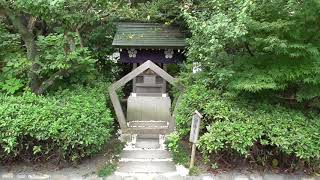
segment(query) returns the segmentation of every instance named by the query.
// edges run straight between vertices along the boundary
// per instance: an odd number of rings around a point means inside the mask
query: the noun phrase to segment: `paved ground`
[[[91,175],[83,176],[79,173],[77,174],[73,172],[69,172],[69,174],[59,174],[59,170],[55,173],[26,172],[22,173],[4,172],[0,173],[0,179],[3,180],[320,180],[320,177],[298,176],[277,174],[273,174],[265,173],[267,174],[251,173],[250,172],[244,173],[234,172],[230,172],[214,175],[208,174],[194,177],[186,176],[185,177],[179,176],[172,176],[168,177],[160,175],[139,175],[122,177],[114,175],[106,178],[100,178],[93,174]]]
[[[125,148],[121,155],[119,166],[114,175],[106,178],[101,178],[96,175],[99,168],[104,165],[107,160],[106,155],[108,152],[103,153],[89,160],[87,160],[77,167],[72,167],[60,169],[54,169],[49,167],[36,169],[36,166],[25,164],[21,164],[10,167],[0,167],[0,180],[105,180],[184,180],[320,180],[320,177],[298,176],[280,174],[247,172],[248,171],[240,172],[227,172],[216,175],[208,174],[194,177],[186,176],[187,170],[180,166],[176,166],[172,161],[171,154],[166,149],[163,143],[164,137],[158,135],[154,136],[141,136],[133,139]]]

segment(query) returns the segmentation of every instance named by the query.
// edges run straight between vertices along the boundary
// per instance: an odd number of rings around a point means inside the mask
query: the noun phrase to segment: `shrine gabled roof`
[[[119,23],[117,26],[117,31],[114,38],[113,42],[113,46],[121,48],[121,47],[126,48],[159,48],[163,49],[167,48],[178,49],[182,49],[186,46],[185,35],[177,26],[171,26],[162,24],[152,23]]]

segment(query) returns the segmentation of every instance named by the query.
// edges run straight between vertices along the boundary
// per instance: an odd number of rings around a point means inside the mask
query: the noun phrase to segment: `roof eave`
[[[112,45],[116,48],[121,48],[125,49],[128,48],[141,49],[139,48],[144,49],[185,49],[185,46],[158,46],[142,45],[120,45],[114,44]]]

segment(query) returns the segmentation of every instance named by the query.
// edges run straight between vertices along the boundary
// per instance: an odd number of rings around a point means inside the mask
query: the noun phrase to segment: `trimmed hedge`
[[[113,121],[110,111],[106,106],[105,87],[103,84],[98,88],[91,88],[77,87],[76,90],[67,90],[61,91],[49,96],[37,96],[31,93],[25,93],[21,96],[14,96],[0,95],[0,161],[6,161],[15,159],[30,160],[41,159],[46,160],[56,158],[60,160],[75,161],[86,156],[89,156],[99,151],[106,142],[110,139],[113,129]]]
[[[285,107],[267,102],[257,101],[250,101],[240,97],[235,98],[221,94],[219,90],[209,90],[205,85],[196,84],[187,89],[177,109],[176,120],[178,133],[180,138],[188,136],[190,128],[193,110],[199,110],[204,116],[199,144],[199,150],[207,157],[214,155],[218,156],[225,152],[253,160],[261,159],[270,160],[279,159],[284,155],[289,158],[293,158],[295,162],[300,161],[315,164],[320,167],[320,118],[319,114],[312,112],[305,113],[295,109]]]

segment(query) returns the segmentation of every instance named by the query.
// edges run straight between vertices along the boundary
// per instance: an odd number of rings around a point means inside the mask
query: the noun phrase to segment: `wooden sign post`
[[[200,128],[200,126],[202,115],[197,111],[196,110],[192,118],[192,123],[191,128],[189,141],[192,143],[192,150],[190,164],[190,170],[194,165],[195,156],[196,146],[196,142],[197,144]]]

